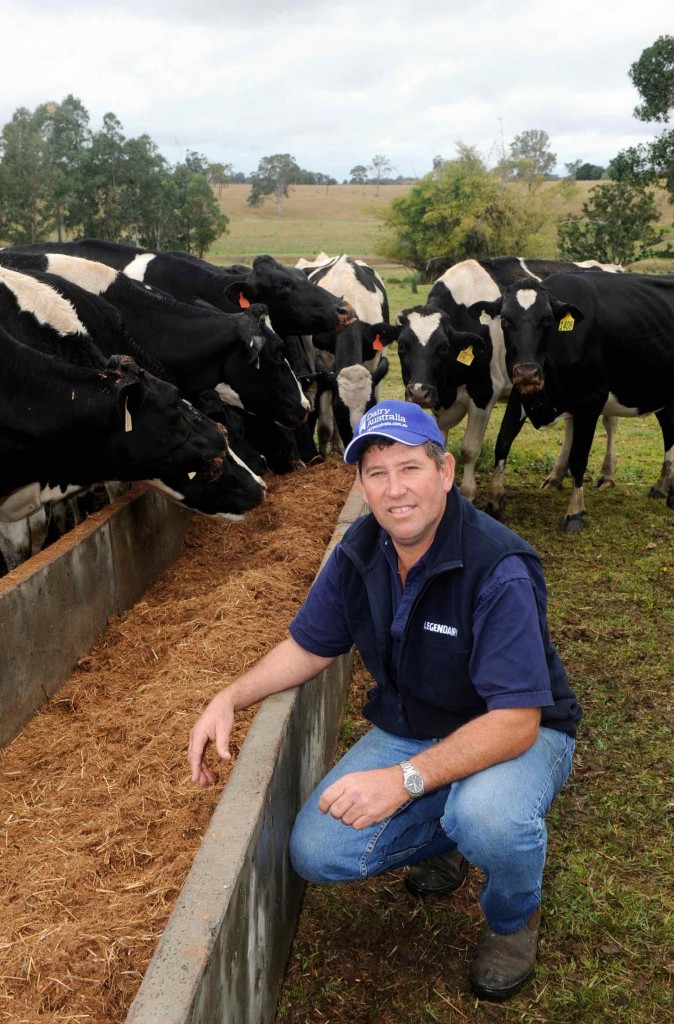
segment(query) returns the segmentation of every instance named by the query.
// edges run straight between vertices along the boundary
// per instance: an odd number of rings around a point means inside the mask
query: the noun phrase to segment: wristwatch
[[[423,795],[425,790],[425,786],[423,777],[409,761],[404,761],[399,763],[403,773],[403,786],[412,798],[415,799]]]

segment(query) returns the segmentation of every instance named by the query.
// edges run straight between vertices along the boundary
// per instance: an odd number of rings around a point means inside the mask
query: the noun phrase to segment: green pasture
[[[674,1016],[674,861],[672,855],[674,820],[672,738],[674,730],[674,552],[674,510],[645,495],[660,473],[663,446],[654,416],[619,424],[617,487],[597,492],[590,483],[601,463],[605,433],[599,426],[588,470],[586,529],[578,535],[563,534],[559,528],[571,490],[547,491],[539,487],[561,445],[561,424],[539,433],[527,424],[515,444],[509,461],[504,522],[531,542],[541,554],[548,584],[550,629],[584,709],[573,776],[550,814],[539,964],[533,984],[506,1005],[478,1004],[467,988],[465,969],[481,923],[476,899],[481,879],[473,868],[468,885],[453,897],[420,903],[405,893],[400,872],[341,887],[309,887],[279,1006],[277,1024],[327,1021],[376,1024],[520,1022],[535,1024],[670,1024]],[[342,741],[351,744],[364,728],[359,712],[367,685],[362,675],[353,684]],[[497,408],[478,467],[480,505],[490,475],[494,441],[503,410]],[[399,363],[393,347],[385,390],[388,396],[400,395]],[[461,427],[450,435],[449,447],[458,455]]]

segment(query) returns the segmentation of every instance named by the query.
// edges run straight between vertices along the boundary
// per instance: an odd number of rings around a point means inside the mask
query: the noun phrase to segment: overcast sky
[[[654,137],[661,128],[636,121],[632,112],[639,98],[628,77],[629,65],[661,35],[674,33],[671,0],[566,0],[562,3],[522,0],[348,0],[328,4],[314,0],[101,0],[1,0],[0,125],[17,109],[75,94],[87,108],[95,131],[108,111],[116,113],[127,137],[148,133],[171,164],[181,160],[189,148],[249,174],[263,156],[288,151],[305,169],[327,173],[342,181],[355,164],[367,164],[375,154],[387,155],[400,175],[423,175],[431,169],[433,156],[454,157],[457,140],[475,146],[492,166],[516,135],[532,128],[547,131],[560,175],[566,163],[578,159],[604,165],[623,148]]]

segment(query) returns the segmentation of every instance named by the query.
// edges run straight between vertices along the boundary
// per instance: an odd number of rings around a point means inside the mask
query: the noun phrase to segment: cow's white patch
[[[363,261],[353,260],[344,254],[331,260],[322,253],[312,265],[325,271],[326,266],[330,266],[329,271],[316,282],[319,286],[333,295],[350,303],[356,314],[357,319],[364,323],[373,324],[381,322],[383,318],[383,301],[386,293],[384,284],[380,276],[373,270],[376,287],[381,291],[371,292],[358,281],[354,263],[367,266]],[[309,272],[309,280],[313,279]]]
[[[31,313],[40,324],[50,326],[62,336],[69,334],[78,334],[87,335],[87,331],[79,319],[71,303],[50,286],[29,276],[0,266],[0,280],[13,294],[21,311]]]
[[[299,382],[286,358],[285,362],[296,383],[300,397],[300,403],[302,408],[307,412],[311,410],[311,404],[305,395]]]
[[[434,332],[439,328],[442,314],[438,312],[427,315],[414,312],[408,315],[409,327],[415,335],[418,341],[422,346],[426,346]]]
[[[536,301],[537,293],[534,289],[519,289],[516,293],[517,300],[520,306],[525,310],[529,309]]]
[[[64,254],[52,253],[47,256],[49,271],[60,276],[94,294],[103,294],[116,279],[118,271],[102,263]]]
[[[360,363],[341,370],[337,378],[337,386],[339,398],[348,407],[350,424],[353,430],[365,412],[366,407],[372,396],[372,377],[369,371]]]
[[[637,408],[633,407],[627,407],[621,404],[614,393],[609,393],[609,396],[602,410],[602,415],[630,418],[640,416],[644,414]]]
[[[538,276],[527,266],[526,261],[522,258],[517,258],[523,272],[523,276],[530,277],[540,282],[542,279]]]
[[[244,409],[243,403],[240,397],[229,384],[222,382],[217,384],[215,389],[223,402],[228,405]]]
[[[240,467],[250,474],[253,478],[261,487],[265,491],[268,489],[261,477],[254,473],[246,463],[230,448],[228,454]]]
[[[151,479],[146,479],[144,482],[154,489],[164,494],[168,497],[183,504],[185,496],[167,485],[161,480],[158,478],[153,478]]]
[[[136,281],[143,282],[144,278],[149,262],[154,259],[156,254],[152,253],[145,253],[137,256],[128,264],[123,269],[124,275]]]
[[[456,302],[468,306],[478,301],[490,301],[498,299],[501,295],[501,291],[496,283],[486,270],[475,260],[466,260],[450,268],[438,279],[449,291]]]

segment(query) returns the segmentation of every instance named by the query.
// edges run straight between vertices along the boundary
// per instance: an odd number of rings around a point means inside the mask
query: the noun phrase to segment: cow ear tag
[[[466,348],[460,351],[457,356],[457,362],[461,363],[467,366],[470,366],[474,360],[474,354],[472,344]]]
[[[377,334],[373,342],[373,349],[377,351],[383,351],[384,347],[383,343],[381,341],[380,336],[381,335]]]
[[[492,319],[487,312],[483,310],[479,318],[479,322],[484,325],[488,325],[492,323]]]
[[[568,331],[572,331],[574,329],[575,319],[568,312],[565,316],[560,319],[558,328],[560,332]]]
[[[125,400],[124,410],[125,414],[125,432],[132,432],[132,418],[128,408],[128,396]]]
[[[239,294],[239,304],[242,309],[248,308],[251,304],[249,300],[245,296],[241,291]]]

